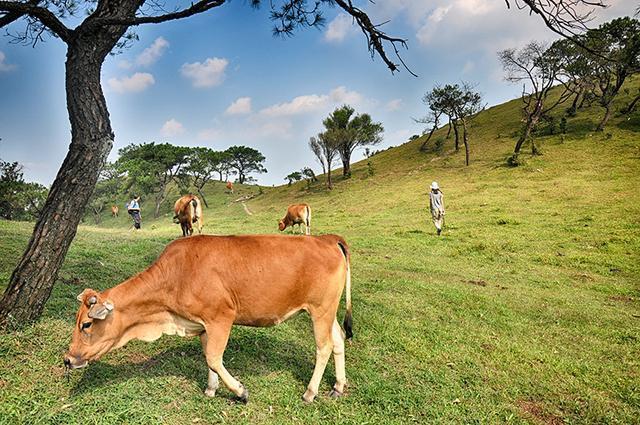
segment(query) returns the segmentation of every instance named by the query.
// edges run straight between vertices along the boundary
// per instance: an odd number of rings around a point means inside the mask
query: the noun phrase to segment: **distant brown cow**
[[[232,182],[228,181],[226,184],[227,191],[228,189],[230,193],[234,193],[233,186]]]
[[[120,208],[116,205],[112,205],[111,208],[112,217],[118,217],[119,209]]]
[[[153,341],[164,335],[200,336],[209,371],[206,395],[211,397],[215,395],[219,379],[245,403],[249,395],[244,386],[228,372],[223,363],[223,356],[233,324],[262,327],[277,325],[304,309],[311,317],[316,346],[316,359],[314,371],[303,397],[306,402],[312,402],[319,391],[319,385],[329,358],[333,353],[336,380],[330,395],[335,398],[343,394],[346,382],[344,334],[336,317],[343,289],[346,296],[346,313],[343,324],[347,339],[352,337],[352,315],[349,247],[341,237],[334,235],[312,236],[303,238],[277,235],[211,236],[200,235],[171,242],[152,266],[116,286],[100,293],[86,288],[78,297],[80,303],[69,351],[63,356],[66,369],[80,368],[134,339]]]
[[[290,205],[284,218],[279,220],[278,227],[280,231],[284,231],[289,226],[293,227],[297,223],[301,232],[302,232],[301,225],[305,224],[305,234],[310,236],[311,232],[310,226],[311,216],[311,211],[308,204],[302,203],[304,204],[296,204]]]
[[[191,194],[183,196],[177,200],[174,206],[174,210],[175,214],[174,218],[175,222],[181,225],[183,236],[189,236],[193,234],[193,224],[195,223],[199,233],[202,233],[203,221],[201,202],[197,196]]]

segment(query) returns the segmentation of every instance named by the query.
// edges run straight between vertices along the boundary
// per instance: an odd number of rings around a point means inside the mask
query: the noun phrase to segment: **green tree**
[[[26,250],[11,277],[0,304],[0,326],[5,326],[10,316],[14,326],[21,326],[39,317],[50,294],[58,273],[97,181],[101,170],[112,148],[115,135],[112,128],[101,82],[101,69],[106,56],[127,47],[138,38],[130,29],[145,24],[155,24],[186,18],[211,11],[226,4],[227,0],[197,0],[187,4],[179,3],[172,11],[161,2],[140,0],[30,0],[18,1],[0,0],[0,29],[21,21],[24,25],[5,32],[17,41],[27,45],[35,45],[51,34],[66,45],[65,84],[71,132],[71,140],[68,153],[53,183]],[[373,23],[365,12],[346,0],[320,0],[311,4],[305,0],[274,0],[269,3],[275,34],[291,35],[300,28],[317,26],[323,23],[322,8],[336,5],[349,15],[365,34],[369,50],[380,57],[391,71],[398,71],[399,65],[390,60],[384,49],[390,47],[397,53],[399,45],[406,45],[403,39],[389,36]],[[250,0],[250,4],[255,7],[263,4],[262,0]]]
[[[337,144],[337,150],[341,158],[343,166],[343,176],[351,176],[351,171],[350,164],[352,155],[356,148],[376,145],[382,142],[382,134],[384,129],[381,123],[373,122],[370,115],[365,113],[353,117],[355,109],[348,105],[344,105],[336,109],[323,121],[323,124]]]
[[[117,204],[117,198],[124,188],[124,182],[125,176],[118,167],[117,164],[108,162],[101,172],[98,181],[87,206],[90,213],[92,213],[95,223],[99,224],[101,220],[101,213],[106,205],[113,205]]]
[[[166,200],[168,187],[171,182],[178,182],[184,175],[184,168],[187,164],[187,160],[190,150],[189,148],[176,146],[166,143],[160,144],[147,143],[138,145],[132,144],[119,150],[118,166],[121,171],[126,173],[128,180],[127,188],[132,188],[137,192],[153,195],[155,203],[154,218],[159,216],[161,204]]]
[[[23,176],[23,166],[17,162],[5,162],[0,159],[0,217],[9,220],[30,220],[37,219],[41,211],[42,206],[46,198],[48,190],[42,185],[38,183],[29,183],[24,181]]]
[[[203,191],[205,185],[214,178],[215,173],[219,173],[221,182],[224,169],[223,164],[227,161],[228,155],[223,152],[217,151],[204,147],[196,147],[191,150],[187,160],[188,162],[185,171],[192,179],[197,191],[207,208],[209,207]]]
[[[300,181],[303,177],[301,173],[302,172],[297,171],[291,173],[284,178],[288,182],[287,185],[290,186],[295,182]]]
[[[326,164],[327,188],[331,190],[333,187],[332,183],[331,170],[338,155],[338,146],[340,142],[339,133],[334,130],[327,130],[324,132],[320,133],[316,136],[310,138],[309,145],[316,145],[320,147],[320,151],[324,162]]]
[[[238,175],[238,183],[243,184],[248,178],[248,174],[253,173],[265,173],[267,171],[263,164],[266,158],[258,151],[252,148],[244,146],[233,146],[224,151],[228,156],[228,164]]]

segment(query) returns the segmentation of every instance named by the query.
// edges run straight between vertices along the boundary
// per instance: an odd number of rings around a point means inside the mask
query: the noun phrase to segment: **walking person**
[[[141,197],[134,195],[132,199],[127,206],[127,210],[133,220],[135,230],[140,230],[141,226],[141,214],[139,202]]]
[[[431,185],[430,198],[430,208],[432,219],[437,231],[438,237],[441,233],[444,222],[445,209],[444,204],[443,194],[439,187],[437,182],[433,181]]]

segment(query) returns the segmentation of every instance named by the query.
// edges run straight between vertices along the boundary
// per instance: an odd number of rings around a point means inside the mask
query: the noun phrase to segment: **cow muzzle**
[[[84,367],[88,365],[88,361],[72,355],[68,353],[64,355],[64,363],[65,369],[69,370],[72,369],[76,369]]]

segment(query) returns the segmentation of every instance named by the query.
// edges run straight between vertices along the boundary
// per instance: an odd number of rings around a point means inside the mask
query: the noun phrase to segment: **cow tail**
[[[311,211],[309,206],[307,204],[306,209],[306,230],[308,235],[312,234],[311,233],[310,227],[311,215]]]
[[[338,242],[338,246],[339,246],[342,252],[345,257],[346,265],[346,282],[345,287],[346,309],[343,325],[347,339],[351,340],[353,336],[352,310],[351,291],[351,281],[350,258],[350,254],[348,246],[344,240],[340,239]]]

